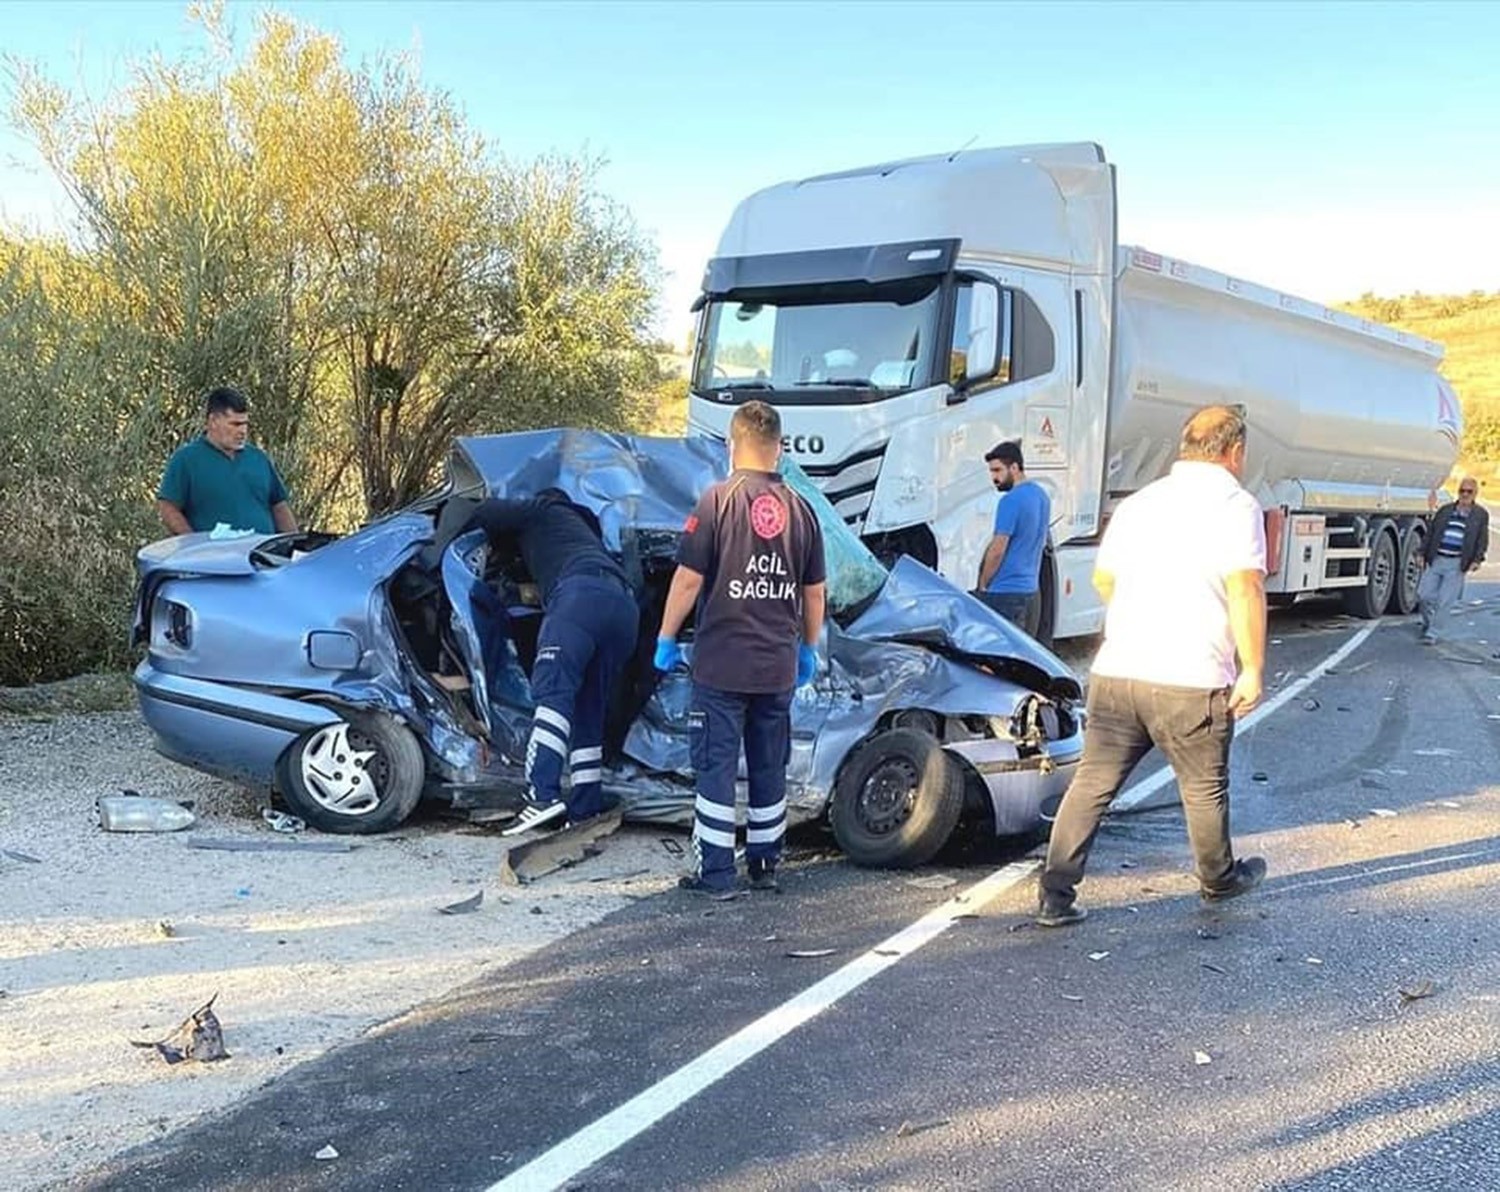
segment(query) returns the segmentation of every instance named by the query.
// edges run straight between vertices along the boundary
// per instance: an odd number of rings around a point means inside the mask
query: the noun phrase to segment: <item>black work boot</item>
[[[1228,882],[1221,886],[1211,887],[1204,886],[1201,891],[1203,901],[1212,903],[1224,901],[1237,897],[1250,891],[1260,885],[1266,875],[1267,867],[1266,861],[1260,857],[1249,857],[1236,862],[1231,876]]]
[[[1048,899],[1043,897],[1035,921],[1039,926],[1048,928],[1068,926],[1082,922],[1087,916],[1087,911],[1072,902],[1065,903]]]
[[[748,886],[750,890],[758,892],[781,892],[774,865],[751,861],[747,864]]]

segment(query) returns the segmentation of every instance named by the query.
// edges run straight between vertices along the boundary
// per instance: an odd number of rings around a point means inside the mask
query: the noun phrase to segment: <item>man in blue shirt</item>
[[[980,566],[978,597],[995,611],[1033,637],[1040,624],[1039,578],[1041,562],[1050,523],[1050,498],[1040,485],[1027,479],[1020,443],[1010,441],[1000,443],[984,456],[993,482],[1002,497],[996,509],[993,535]]]
[[[248,442],[248,401],[237,389],[216,388],[207,395],[205,432],[171,455],[157,493],[158,512],[171,535],[211,531],[220,525],[264,534],[293,532],[298,528],[282,481],[266,453]]]

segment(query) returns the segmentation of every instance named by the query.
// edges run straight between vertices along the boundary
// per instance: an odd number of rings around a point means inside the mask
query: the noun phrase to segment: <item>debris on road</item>
[[[341,840],[289,841],[261,838],[193,838],[187,842],[189,848],[231,852],[329,853],[349,853],[356,847],[352,842]]]
[[[1369,776],[1362,776],[1360,779],[1360,786],[1365,789],[1384,790],[1390,790],[1389,786],[1381,781],[1377,778]]]
[[[1305,963],[1315,966],[1322,966],[1325,962],[1320,958],[1311,956],[1305,957]]]
[[[1441,757],[1445,758],[1459,756],[1459,750],[1448,748],[1428,748],[1415,750],[1413,755],[1421,757]]]
[[[1082,1003],[1085,998],[1081,995],[1067,993],[1063,993],[1059,996],[1064,1000],[1076,1003]]]
[[[601,853],[598,842],[619,830],[623,821],[623,808],[619,807],[529,842],[512,846],[501,859],[500,880],[507,885],[528,884],[556,871],[574,866]]]
[[[164,919],[158,921],[155,928],[157,934],[163,938],[174,938],[178,935],[175,925],[169,920]]]
[[[40,859],[25,853],[9,849],[2,849],[0,853],[6,857],[21,863],[34,864],[42,864]]]
[[[1456,801],[1446,800],[1440,802],[1440,806],[1450,809],[1461,809],[1461,804]]]
[[[212,1008],[218,993],[192,1014],[171,1034],[162,1040],[152,1042],[130,1041],[134,1047],[153,1049],[171,1066],[185,1061],[213,1062],[230,1058],[225,1047],[221,1025]]]
[[[1108,950],[1103,950],[1099,951],[1088,953],[1088,960],[1097,962],[1109,957],[1110,953]]]
[[[1194,1053],[1194,1065],[1203,1066],[1211,1064],[1212,1058],[1209,1053],[1197,1049]]]
[[[340,1155],[336,1148],[329,1144],[317,1151],[314,1156],[315,1159],[321,1161],[332,1161],[338,1159]]]
[[[1126,870],[1134,869],[1138,867],[1136,862],[1129,860],[1122,860],[1119,864],[1119,869]]]
[[[1392,818],[1397,816],[1396,810],[1385,808],[1372,808],[1370,813],[1374,816],[1380,818]]]
[[[485,892],[481,889],[471,897],[454,903],[439,907],[437,912],[444,915],[457,915],[473,913],[479,910],[483,902]]]
[[[667,837],[659,838],[659,842],[666,853],[675,858],[681,858],[685,855],[683,846],[680,842],[672,838]]]
[[[1310,697],[1303,701],[1303,709],[1306,711],[1313,711],[1318,710],[1321,706],[1320,701],[1312,697]]]
[[[1206,940],[1216,940],[1220,938],[1219,933],[1207,927],[1199,927],[1196,933],[1198,938]]]
[[[1436,984],[1430,980],[1425,980],[1410,988],[1403,986],[1398,989],[1398,994],[1402,1005],[1433,996],[1437,989]]]
[[[262,810],[261,815],[264,822],[275,832],[285,834],[295,834],[304,831],[307,827],[305,819],[291,814],[268,807]]]
[[[936,890],[945,889],[957,884],[959,880],[947,874],[932,874],[907,880],[905,884],[910,887],[925,890]]]
[[[951,1124],[950,1119],[942,1118],[916,1122],[904,1121],[897,1131],[897,1137],[903,1138]]]
[[[1252,781],[1258,783],[1266,783],[1270,780],[1268,774],[1262,771],[1257,771],[1251,774]]]
[[[897,949],[880,949],[878,948],[873,951],[873,955],[884,957],[898,957],[902,955],[901,951]]]
[[[834,955],[838,949],[832,948],[818,949],[792,950],[783,954],[789,958],[802,959],[821,958]]]
[[[104,831],[126,833],[149,833],[177,831],[192,825],[196,818],[191,810],[171,800],[140,796],[132,791],[117,795],[102,796],[95,800],[101,827]]]
[[[1219,975],[1228,975],[1227,971],[1211,963],[1205,962],[1200,962],[1200,967],[1206,970]]]

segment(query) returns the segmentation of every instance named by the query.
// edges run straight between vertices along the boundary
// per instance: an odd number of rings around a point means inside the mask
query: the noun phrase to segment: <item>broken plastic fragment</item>
[[[927,890],[939,890],[958,884],[958,879],[946,874],[932,874],[908,880],[905,884],[910,887]]]
[[[1194,1053],[1194,1061],[1196,1065],[1201,1066],[1207,1065],[1212,1062],[1212,1058],[1207,1052],[1197,1049]]]
[[[314,1158],[320,1161],[331,1161],[339,1158],[339,1152],[330,1144],[316,1152]]]
[[[1425,980],[1414,986],[1399,988],[1398,992],[1402,1005],[1407,1004],[1413,1001],[1431,997],[1436,991],[1436,984],[1430,980]]]
[[[903,1122],[897,1132],[897,1137],[906,1137],[929,1130],[941,1127],[950,1123],[950,1119],[943,1118],[917,1122]]]
[[[1305,958],[1305,963],[1311,965],[1320,966],[1324,963],[1322,959],[1317,957],[1310,956]]]
[[[1268,783],[1269,777],[1267,773],[1260,771],[1256,771],[1251,776],[1253,782],[1260,783]]]
[[[794,950],[784,953],[789,958],[820,958],[832,955],[838,950],[831,948],[819,949]]]
[[[1103,950],[1089,953],[1087,958],[1091,961],[1100,961],[1108,957],[1111,953],[1107,950]]]
[[[1080,1003],[1084,1001],[1084,999],[1082,995],[1064,993],[1060,995],[1062,999],[1072,1002]]]
[[[276,832],[284,834],[293,834],[306,830],[306,822],[300,817],[268,807],[261,810],[261,815],[264,822]]]
[[[224,1046],[222,1027],[212,1009],[217,993],[190,1016],[167,1038],[154,1042],[131,1041],[133,1046],[154,1049],[170,1066],[188,1060],[200,1062],[213,1062],[230,1058]]]
[[[1371,808],[1371,814],[1380,818],[1391,818],[1397,815],[1397,811],[1387,808]]]
[[[1461,809],[1461,804],[1455,801],[1441,801],[1440,806],[1451,809]]]
[[[482,889],[470,898],[458,902],[440,907],[438,912],[445,915],[455,915],[473,913],[481,907],[485,895]]]

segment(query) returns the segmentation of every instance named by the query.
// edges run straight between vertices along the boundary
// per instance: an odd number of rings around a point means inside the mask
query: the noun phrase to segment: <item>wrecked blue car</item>
[[[681,527],[703,489],[726,472],[725,449],[716,440],[627,437],[587,431],[557,430],[457,440],[442,489],[349,535],[183,535],[141,550],[134,640],[147,650],[134,675],[142,712],[162,754],[197,769],[276,791],[300,815],[324,832],[379,833],[404,822],[424,796],[479,818],[503,818],[519,808],[532,703],[527,682],[541,613],[521,563],[465,525],[478,500],[561,488],[596,518],[606,545],[622,559],[639,602],[639,652],[613,696],[606,741],[606,789],[634,822],[690,825],[694,798],[688,729],[690,681],[685,671],[659,676],[650,664]],[[815,681],[795,698],[787,809],[792,822],[823,821],[854,862],[899,868],[926,862],[964,820],[1000,835],[1030,833],[1049,819],[1082,752],[1079,681],[1054,655],[913,559],[882,567],[795,464],[786,464],[787,480],[813,505],[827,538],[830,614]]]

